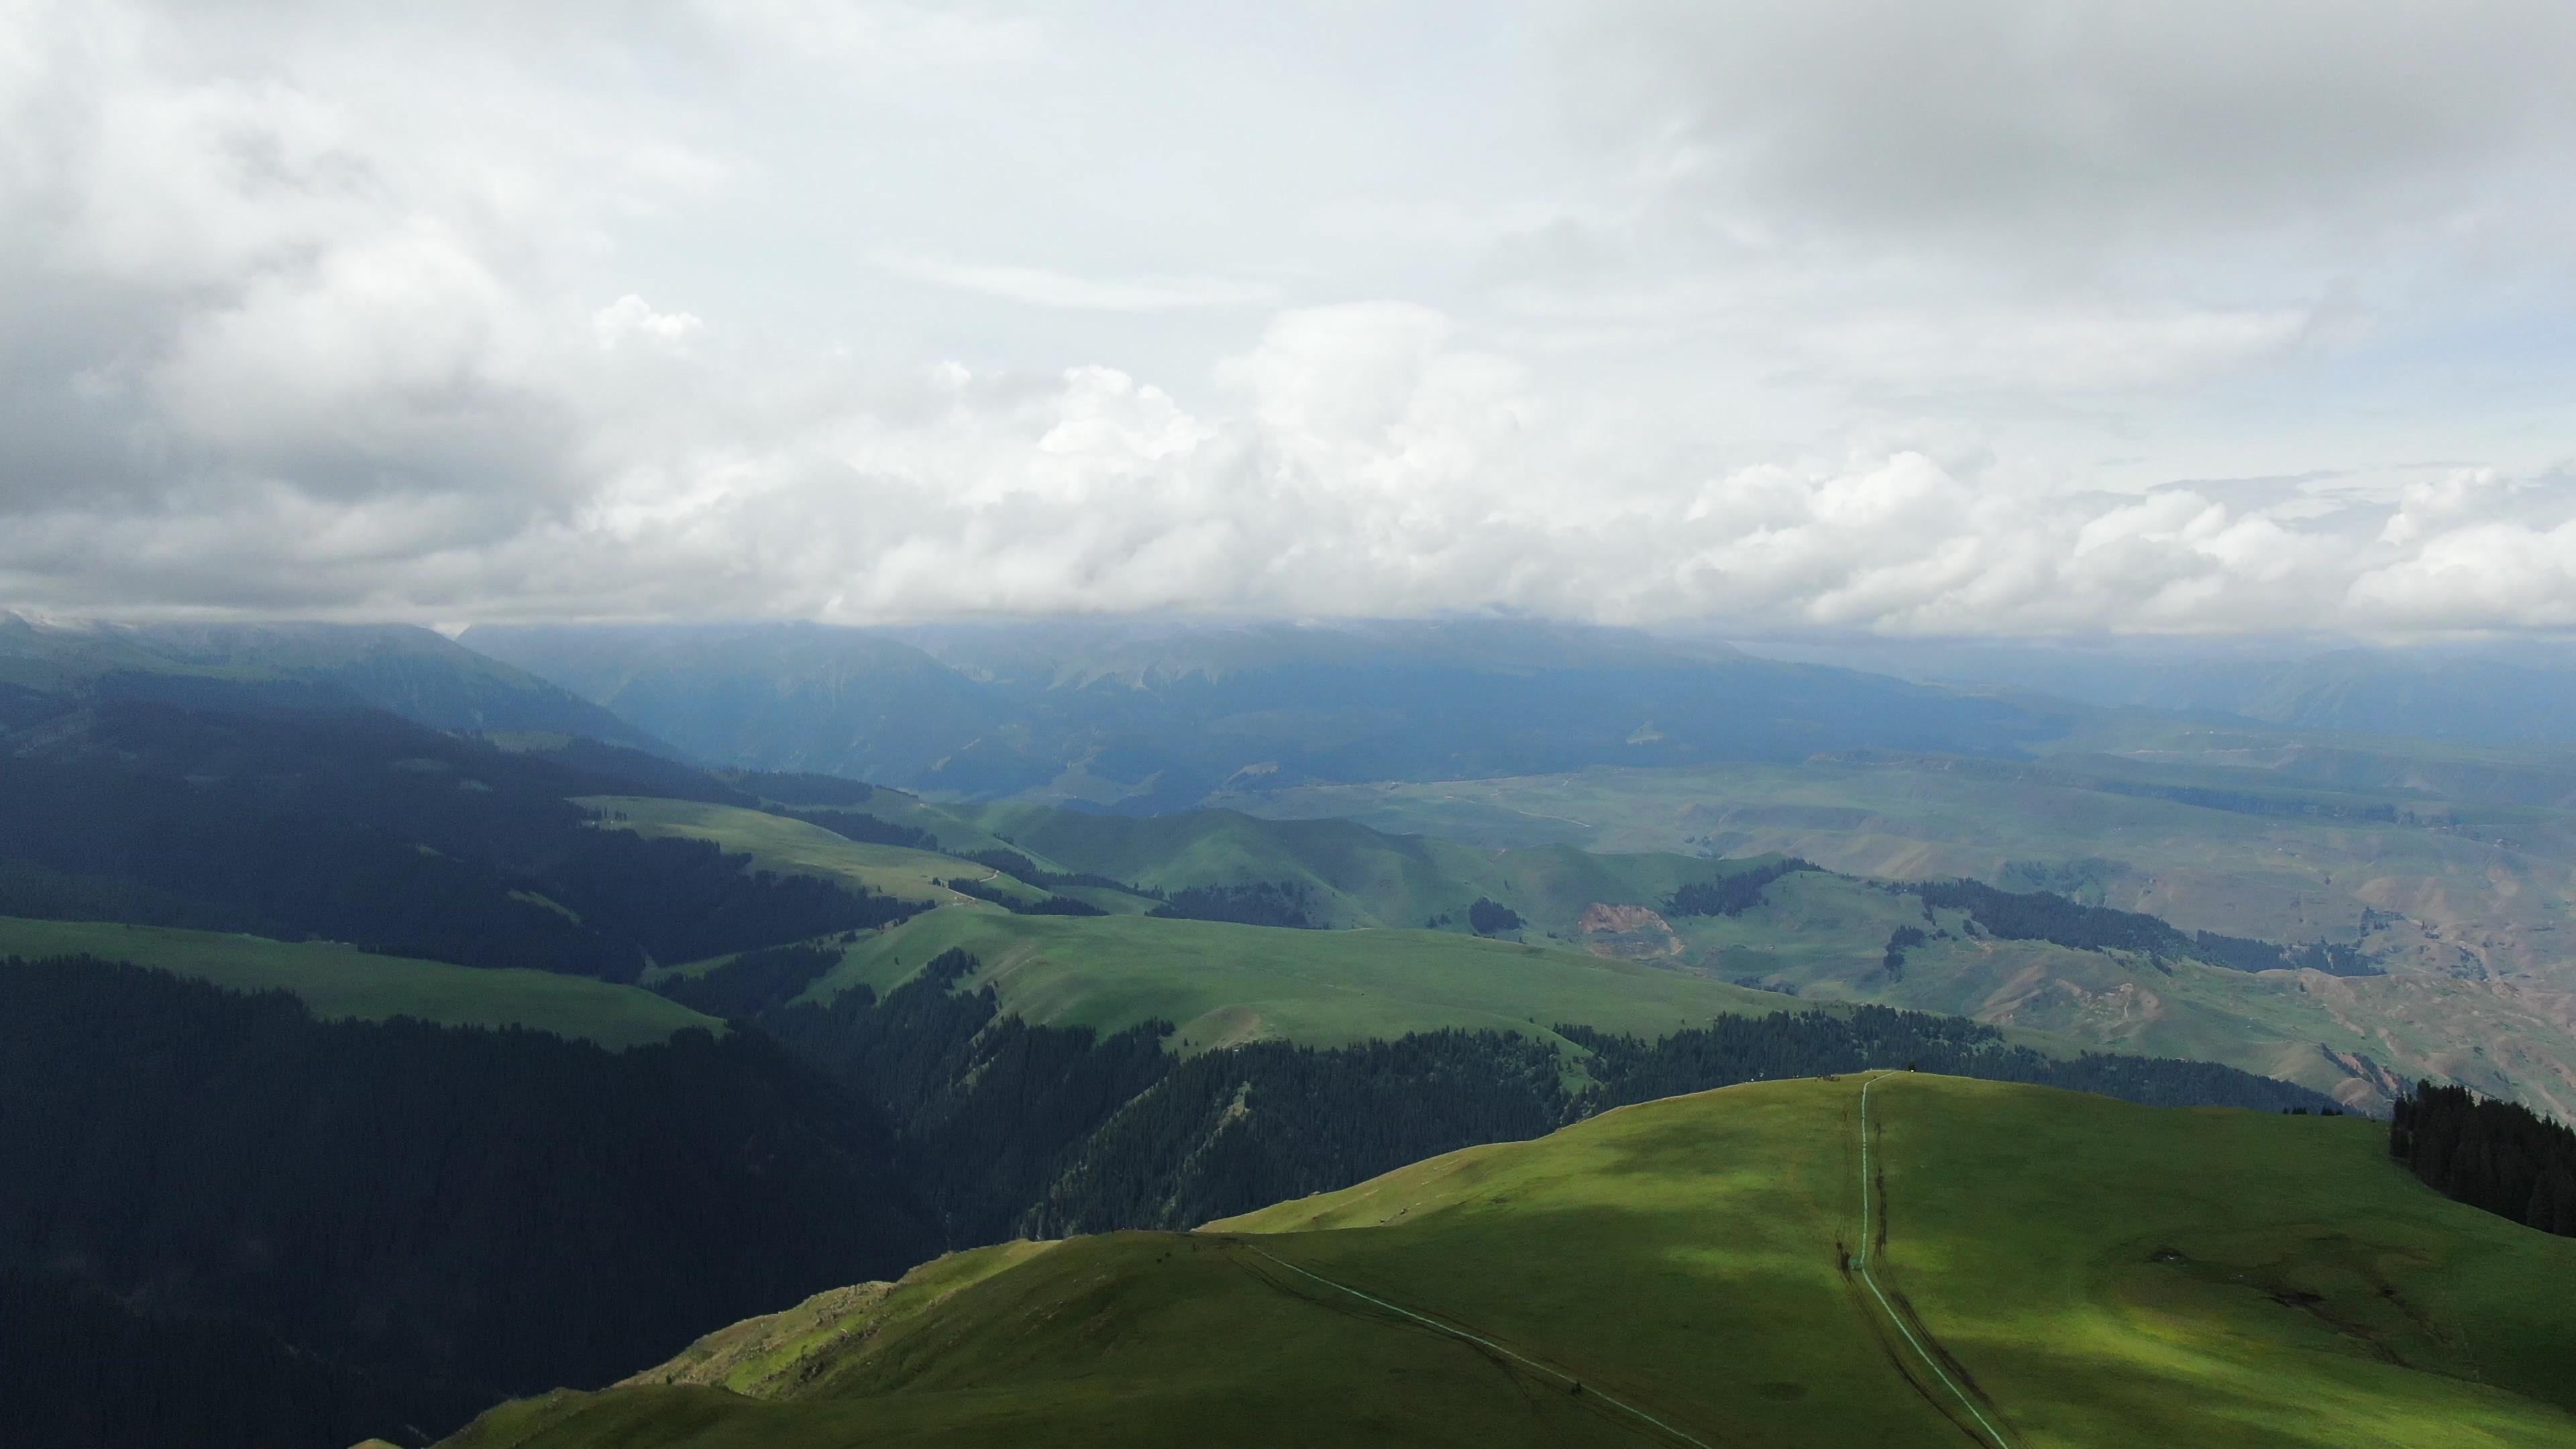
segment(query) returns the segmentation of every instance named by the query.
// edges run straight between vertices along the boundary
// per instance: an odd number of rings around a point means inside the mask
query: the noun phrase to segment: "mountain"
[[[1129,1233],[987,1248],[734,1326],[602,1393],[552,1395],[497,1407],[451,1441],[453,1449],[863,1444],[1639,1444],[1810,1446],[1915,1443],[2266,1446],[2562,1445],[2576,1435],[2576,1310],[2555,1286],[2576,1270],[2576,1246],[2438,1196],[2389,1159],[2385,1127],[2347,1118],[2141,1108],[2094,1096],[1901,1072],[1754,1084],[1627,1108],[1528,1142],[1466,1148],[1363,1183],[1184,1232]]]
[[[2543,644],[2434,645],[2407,649],[2342,647],[2261,640],[2188,646],[2127,642],[2096,645],[1952,641],[1859,642],[1758,647],[1764,656],[1837,665],[1952,686],[2023,691],[2104,707],[2129,706],[2222,715],[2296,728],[2487,744],[2561,744],[2576,742],[2576,651]]]
[[[575,798],[670,786],[666,761],[638,776],[610,772],[634,755],[602,746],[580,756],[602,771],[425,727],[377,710],[271,709],[266,695],[217,692],[207,698],[243,708],[192,708],[148,699],[37,695],[54,709],[0,730],[0,916],[98,921],[342,943],[379,955],[630,981],[654,960],[683,960],[879,924],[919,908],[837,882],[746,871],[746,860],[699,842],[645,841],[630,832],[601,830]],[[716,780],[696,777],[699,794],[738,799]]]
[[[1610,765],[1671,765],[1720,760],[1798,760],[1817,752],[1872,747],[2008,756],[2066,731],[2065,713],[1838,669],[1757,660],[1720,646],[1668,643],[1637,632],[1507,620],[1309,624],[1098,621],[870,631],[797,625],[472,628],[461,642],[565,687],[703,758],[753,769],[826,772],[953,796],[1071,801],[1138,814],[1185,808],[1228,784],[1473,778]]]
[[[381,709],[435,729],[467,733],[518,732],[583,736],[630,749],[669,754],[671,747],[582,698],[423,628],[395,625],[264,624],[42,625],[12,614],[0,616],[0,683],[49,694],[71,693],[180,703],[254,699],[282,707],[364,707]]]

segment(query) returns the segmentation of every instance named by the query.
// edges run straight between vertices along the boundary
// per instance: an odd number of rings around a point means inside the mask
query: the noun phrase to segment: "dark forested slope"
[[[649,960],[684,960],[894,921],[915,908],[841,883],[756,872],[711,844],[599,829],[570,797],[635,788],[635,782],[424,728],[379,712],[185,708],[134,700],[61,707],[0,739],[0,913],[109,919],[348,942],[385,953],[485,966],[523,966],[631,981]]]
[[[0,1300],[0,1383],[12,1437],[40,1423],[45,1444],[340,1444],[402,1429],[435,1436],[494,1398],[566,1384],[601,1384],[678,1347],[709,1326],[778,1307],[827,1285],[895,1274],[936,1249],[883,1114],[797,1064],[759,1033],[682,1033],[667,1044],[614,1053],[538,1033],[312,1020],[292,997],[238,995],[154,972],[84,960],[0,963]]]

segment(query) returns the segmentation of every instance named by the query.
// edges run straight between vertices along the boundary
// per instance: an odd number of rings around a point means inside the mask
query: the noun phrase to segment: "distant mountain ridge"
[[[2537,643],[2432,646],[2412,649],[2325,646],[2287,641],[2246,641],[2188,647],[2138,643],[2101,647],[2045,642],[1974,642],[1927,640],[1759,646],[1762,657],[1839,665],[1929,683],[2027,691],[2105,708],[2125,706],[2229,716],[2292,728],[2502,745],[2569,742],[2576,733],[2576,649]]]
[[[581,736],[670,756],[673,747],[567,690],[417,626],[302,623],[208,624],[40,624],[15,614],[0,614],[0,684],[47,694],[86,693],[187,704],[214,693],[240,704],[263,698],[281,707],[364,707],[380,709],[432,728],[461,733],[554,733]]]
[[[1635,631],[1517,620],[1307,623],[1098,620],[866,630],[803,624],[472,628],[460,642],[560,685],[703,758],[745,768],[822,771],[962,797],[1056,799],[1134,814],[1188,808],[1229,783],[1477,778],[1614,764],[1657,767],[1717,760],[1787,760],[1860,747],[2008,756],[2066,732],[2064,712],[1845,670],[1755,659],[1719,644],[1669,642]]]

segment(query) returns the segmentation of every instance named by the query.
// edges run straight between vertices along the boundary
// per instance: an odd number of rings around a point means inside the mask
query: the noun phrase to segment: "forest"
[[[221,1426],[266,1421],[311,1430],[285,1443],[345,1444],[403,1423],[432,1438],[498,1398],[566,1384],[602,1384],[673,1351],[709,1326],[781,1306],[823,1286],[895,1275],[944,1242],[915,1198],[885,1113],[794,1060],[761,1032],[693,1033],[618,1054],[540,1033],[315,1020],[287,994],[244,995],[129,966],[65,959],[0,963],[0,1289],[12,1307],[63,1306],[43,1327],[0,1312],[12,1434],[37,1421],[63,1426],[28,1443],[244,1443]],[[127,1377],[154,1385],[151,1395],[104,1394]]]
[[[1311,889],[1301,882],[1264,882],[1246,884],[1194,886],[1170,892],[1163,902],[1148,913],[1159,918],[1190,919],[1298,929],[1320,929],[1323,923],[1315,919]]]
[[[1710,881],[1687,884],[1674,891],[1661,905],[1666,916],[1730,917],[1739,915],[1761,902],[1763,890],[1777,880],[1796,872],[1820,870],[1814,863],[1793,856]]]
[[[1965,911],[1980,930],[2000,939],[2044,941],[2079,950],[2138,952],[2154,960],[2179,956],[2242,972],[2304,967],[2344,976],[2384,975],[2353,946],[2322,941],[2293,946],[2205,931],[2187,933],[2156,916],[2084,904],[2050,892],[2008,892],[1971,879],[1906,886],[1927,907]]]
[[[2477,1095],[2466,1088],[2424,1081],[2394,1104],[2389,1150],[2423,1182],[2454,1199],[2552,1234],[2576,1237],[2576,1132],[2512,1102]]]

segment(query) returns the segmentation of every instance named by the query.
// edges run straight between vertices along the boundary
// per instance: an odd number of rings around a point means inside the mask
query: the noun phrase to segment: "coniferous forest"
[[[31,1420],[59,1427],[28,1444],[343,1444],[405,1424],[425,1441],[502,1396],[615,1379],[707,1329],[829,1285],[897,1274],[943,1242],[912,1197],[885,1114],[794,1060],[761,1032],[681,1032],[668,1043],[616,1053],[538,1032],[314,1020],[292,996],[238,994],[125,965],[68,959],[0,963],[0,1256],[2,1400],[17,1434]],[[224,1426],[271,1423],[284,1438],[237,1437]],[[154,1386],[149,1394],[110,1393],[122,1374]],[[46,1303],[72,1310],[49,1326],[34,1310]]]
[[[2450,1197],[2552,1234],[2576,1237],[2576,1131],[2541,1117],[2517,1103],[2482,1097],[2466,1088],[2425,1082],[2395,1104],[2390,1137],[2391,1154],[2407,1164],[2419,1179]]]

